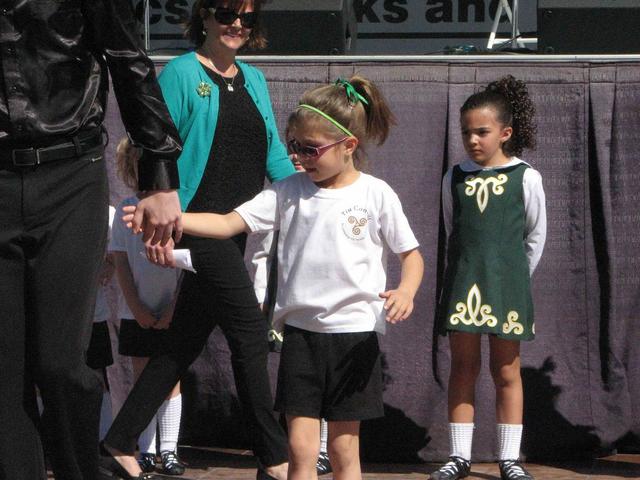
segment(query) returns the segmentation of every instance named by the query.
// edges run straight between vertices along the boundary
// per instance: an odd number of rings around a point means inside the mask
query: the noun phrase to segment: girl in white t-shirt
[[[163,268],[148,261],[144,255],[144,245],[140,237],[131,234],[120,217],[114,221],[112,236],[108,248],[113,255],[117,277],[124,299],[118,313],[120,320],[118,353],[131,358],[134,381],[138,379],[151,356],[162,350],[165,333],[172,320],[179,278],[181,270],[173,268]],[[138,439],[140,454],[138,462],[143,472],[153,472],[156,468],[156,454],[160,453],[162,473],[180,476],[186,469],[177,456],[177,445],[181,418],[182,400],[179,381]],[[118,172],[125,185],[137,190],[137,149],[131,145],[127,139],[123,139],[117,147],[116,156]],[[137,205],[139,200],[136,195],[123,200],[117,211],[128,205]],[[159,443],[155,438],[159,430]]]
[[[254,269],[254,290],[258,301],[268,321],[268,336],[270,351],[280,353],[282,346],[282,325],[275,329],[272,322],[277,286],[277,257],[276,253],[278,233],[271,230],[262,241],[260,247],[253,256],[252,261]],[[318,476],[332,472],[327,449],[328,437],[328,425],[326,419],[320,418],[320,450],[316,465],[316,471]],[[290,158],[297,172],[305,172],[296,153],[290,153]],[[288,127],[284,134],[287,142],[292,140]]]
[[[276,183],[227,215],[200,213],[183,215],[184,228],[189,234],[218,238],[229,238],[241,232],[279,231],[277,250],[278,283],[273,323],[285,324],[275,408],[286,415],[289,428],[289,480],[315,478],[319,447],[321,417],[329,421],[329,454],[335,480],[361,479],[359,455],[359,428],[361,420],[383,416],[382,377],[377,332],[384,333],[386,322],[395,323],[405,320],[413,310],[413,300],[423,275],[423,260],[397,195],[386,183],[358,170],[363,154],[362,145],[369,140],[383,144],[394,118],[379,90],[365,78],[353,77],[349,82],[343,80],[307,91],[288,121],[292,139],[288,144],[289,151],[296,154],[305,170]],[[399,255],[402,267],[401,281],[396,289],[386,290],[386,261],[389,250]],[[135,207],[127,207],[125,218],[137,232],[140,226],[133,223]]]

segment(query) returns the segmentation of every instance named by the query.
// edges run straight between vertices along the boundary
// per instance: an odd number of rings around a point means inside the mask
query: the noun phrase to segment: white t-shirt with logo
[[[320,189],[303,173],[298,173],[276,183],[236,209],[252,232],[279,230],[278,251],[278,288],[273,320],[275,326],[288,325],[315,332],[336,333],[374,331],[385,333],[384,300],[378,296],[386,290],[387,255],[389,250],[398,254],[415,249],[419,245],[404,214],[398,197],[387,183],[364,173],[351,185],[337,189]]]

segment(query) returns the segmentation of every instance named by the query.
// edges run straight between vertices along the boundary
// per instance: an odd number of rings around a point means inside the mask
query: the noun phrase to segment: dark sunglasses
[[[223,25],[232,25],[239,17],[242,27],[249,29],[255,27],[258,19],[258,12],[250,12],[238,13],[231,9],[220,7],[216,8],[210,8],[208,9],[213,15],[217,22]]]
[[[327,150],[343,142],[352,137],[345,137],[340,140],[331,144],[326,145],[322,146],[316,146],[302,145],[296,140],[290,140],[287,144],[287,150],[290,156],[294,154],[302,156],[309,158],[317,158],[324,154]]]

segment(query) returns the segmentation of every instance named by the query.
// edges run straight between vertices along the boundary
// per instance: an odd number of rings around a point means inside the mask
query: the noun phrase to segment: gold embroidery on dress
[[[455,326],[460,322],[466,325],[482,326],[486,323],[488,327],[495,327],[498,321],[496,317],[491,314],[493,308],[489,305],[483,305],[480,291],[478,286],[475,283],[468,293],[467,303],[459,302],[456,305],[457,314],[450,315],[450,323]],[[481,318],[477,318],[479,314]]]
[[[507,323],[503,323],[503,333],[508,334],[512,332],[517,335],[522,335],[524,332],[524,328],[522,324],[518,323],[519,316],[516,311],[510,311],[507,316]]]
[[[356,217],[352,216],[348,216],[348,223],[353,224],[355,224],[351,232],[355,235],[359,235],[361,232],[361,227],[364,227],[367,223],[367,219],[362,217],[359,221]]]
[[[504,192],[504,187],[501,186],[509,180],[506,174],[500,174],[496,177],[489,177],[485,179],[478,177],[468,176],[465,180],[466,187],[464,192],[468,196],[476,195],[477,203],[481,213],[484,212],[489,200],[489,185],[491,185],[493,194],[496,195],[502,195]]]

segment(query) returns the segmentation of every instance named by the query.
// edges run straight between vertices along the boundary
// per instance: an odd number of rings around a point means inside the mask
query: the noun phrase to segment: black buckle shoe
[[[162,473],[169,475],[182,475],[185,471],[185,466],[180,460],[175,452],[166,450],[160,453],[162,467],[161,468]]]
[[[141,453],[139,458],[138,463],[143,473],[147,473],[154,472],[156,464],[156,458],[155,454],[149,453]]]
[[[521,464],[518,460],[505,460],[499,462],[499,466],[501,478],[501,480],[534,480],[534,478]]]
[[[125,468],[118,463],[108,450],[107,451],[101,443],[100,448],[99,465],[98,480],[151,480],[161,478],[152,473],[147,473],[143,472],[135,477],[129,474]]]
[[[316,469],[318,476],[326,474],[332,472],[332,469],[328,454],[325,452],[320,452],[317,460]]]
[[[464,478],[468,476],[470,472],[470,461],[464,459],[456,456],[450,456],[450,461],[431,474],[429,478],[432,480],[455,480]]]
[[[270,475],[264,470],[260,468],[258,468],[256,476],[256,480],[277,480],[276,478]]]

